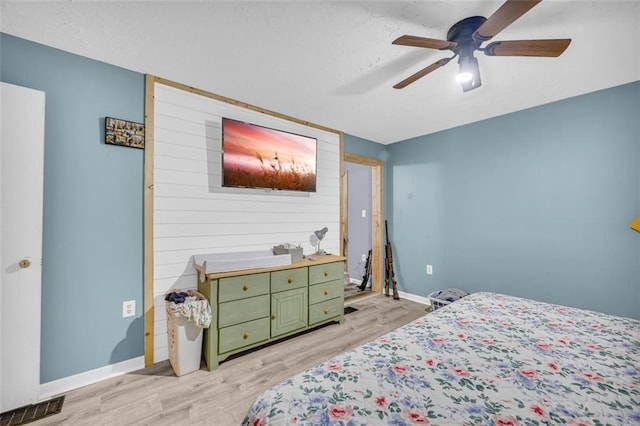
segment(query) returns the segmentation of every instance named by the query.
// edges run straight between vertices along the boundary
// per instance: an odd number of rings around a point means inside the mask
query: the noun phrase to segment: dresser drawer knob
[[[271,318],[275,320],[277,318],[277,314],[275,313],[274,312],[271,316]]]
[[[325,289],[324,291],[324,295],[328,295],[329,293],[329,291]]]
[[[325,308],[324,313],[326,316],[329,312],[329,310],[327,309],[326,310]]]
[[[325,278],[326,277],[328,276],[328,272],[326,270],[324,273]]]
[[[248,284],[246,284],[242,287],[243,291],[248,291],[250,287]]]
[[[250,337],[250,333],[246,332],[244,332],[243,335],[243,339],[245,340],[249,338]]]
[[[293,283],[294,279],[293,277],[289,277],[288,279],[288,283],[290,284]]]

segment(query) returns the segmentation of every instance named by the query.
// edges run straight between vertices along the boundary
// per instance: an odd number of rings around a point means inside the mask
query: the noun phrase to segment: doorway
[[[361,208],[363,201],[359,201],[355,213],[350,205],[350,200],[355,204],[353,190],[349,191],[347,183],[349,179],[347,172],[343,176],[343,182],[341,218],[344,254],[347,258],[347,268],[350,278],[360,280],[364,274],[364,267],[366,258],[363,262],[362,254],[363,248],[349,251],[350,241],[355,237],[348,238],[350,229],[349,216],[350,208],[354,217],[358,217],[358,221],[365,218],[370,229],[358,230],[355,238],[364,239],[362,233],[366,233],[367,244],[370,240],[371,258],[371,291],[378,294],[382,293],[382,234],[381,230],[382,218],[382,178],[383,174],[382,167],[383,163],[379,160],[353,154],[343,153],[343,163],[352,163],[359,171],[364,167],[370,174],[370,193],[366,187],[357,196],[361,196],[365,192],[371,195],[367,201],[371,211]],[[358,246],[363,247],[361,242]]]

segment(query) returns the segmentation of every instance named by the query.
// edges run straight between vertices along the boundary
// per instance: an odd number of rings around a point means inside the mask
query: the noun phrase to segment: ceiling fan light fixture
[[[559,57],[571,43],[571,39],[545,39],[496,41],[482,48],[482,44],[491,39],[543,0],[506,0],[488,19],[482,16],[473,16],[460,20],[450,27],[444,40],[408,35],[404,35],[395,40],[393,44],[443,50],[449,50],[454,53],[454,57],[442,59],[415,73],[392,87],[401,89],[441,67],[455,57],[459,57],[459,73],[456,78],[460,84],[464,93],[481,86],[481,79],[477,60],[473,55],[475,51],[481,51],[488,56],[520,56],[543,57]]]
[[[456,80],[460,83],[465,83],[471,81],[473,78],[473,74],[470,72],[466,72],[460,71],[456,76]]]
[[[459,72],[456,76],[456,80],[460,83],[464,92],[474,89],[480,86],[480,73],[477,59],[473,55],[473,50],[464,50],[460,52],[459,62]]]

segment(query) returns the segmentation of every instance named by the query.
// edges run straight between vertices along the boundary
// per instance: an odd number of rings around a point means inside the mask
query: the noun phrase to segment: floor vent
[[[60,412],[61,411],[65,396],[64,395],[49,400],[19,408],[0,414],[0,426],[16,426],[26,424]]]
[[[344,313],[345,315],[353,312],[358,311],[358,309],[351,306],[345,306],[344,309]]]

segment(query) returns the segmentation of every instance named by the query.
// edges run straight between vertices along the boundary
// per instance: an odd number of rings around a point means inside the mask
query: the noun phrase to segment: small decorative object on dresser
[[[274,255],[291,254],[291,262],[296,262],[302,260],[303,256],[303,250],[301,246],[288,243],[284,243],[286,244],[281,244],[273,247],[273,251]]]
[[[344,257],[336,256],[318,256],[314,262],[306,259],[291,264],[228,272],[208,272],[206,263],[198,263],[199,257],[193,256],[198,278],[198,289],[209,301],[214,312],[209,329],[205,329],[203,350],[209,371],[216,369],[219,363],[232,355],[299,332],[330,322],[344,322],[344,287],[343,283]]]
[[[316,253],[314,254],[318,254],[322,255],[326,254],[323,249],[322,251],[320,248],[320,242],[325,238],[327,231],[328,233],[328,229],[329,228],[325,227],[321,229],[314,232],[310,237],[310,243],[314,246],[316,247]]]

